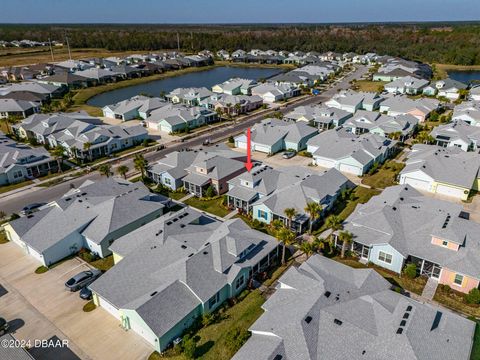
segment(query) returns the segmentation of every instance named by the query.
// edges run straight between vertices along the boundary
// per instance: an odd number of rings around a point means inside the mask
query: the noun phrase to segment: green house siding
[[[231,297],[235,297],[239,295],[246,286],[248,282],[250,268],[243,268],[239,273],[231,285],[230,292],[231,290]],[[236,288],[237,280],[240,280],[243,276],[243,284]]]
[[[174,339],[182,335],[185,331],[187,329],[192,325],[196,318],[202,315],[202,307],[203,306],[199,305],[166,333],[159,339],[159,343],[160,351],[164,351]]]
[[[158,351],[163,351],[160,347],[160,342],[157,336],[149,327],[144,321],[138,314],[135,310],[122,309],[122,325],[125,329],[134,331],[145,339],[149,343]]]

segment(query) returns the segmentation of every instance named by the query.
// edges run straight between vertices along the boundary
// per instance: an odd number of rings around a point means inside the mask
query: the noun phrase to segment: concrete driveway
[[[79,298],[78,292],[70,293],[64,289],[64,284],[67,279],[79,272],[89,268],[78,259],[70,259],[43,274],[35,274],[34,271],[39,265],[35,260],[28,256],[14,243],[0,244],[0,285],[8,292],[2,296],[0,291],[0,315],[10,322],[15,337],[22,340],[50,339],[56,337],[63,340],[68,340],[68,347],[72,353],[68,354],[68,349],[59,349],[54,357],[60,359],[123,359],[146,359],[153,350],[144,340],[132,331],[126,331],[121,328],[119,321],[100,307],[86,314],[82,309],[85,301]],[[52,359],[51,349],[33,349],[32,353],[41,358]]]
[[[463,203],[465,210],[470,213],[470,219],[477,222],[480,222],[480,194],[476,194],[472,199],[472,202],[468,203]]]

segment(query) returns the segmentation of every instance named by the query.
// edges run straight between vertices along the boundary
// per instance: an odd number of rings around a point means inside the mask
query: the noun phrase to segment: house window
[[[209,307],[210,309],[217,304],[220,300],[220,295],[218,291],[216,294],[209,299]]]
[[[382,251],[379,252],[378,260],[379,260],[386,263],[391,264],[392,262],[392,255],[384,252]]]
[[[167,185],[171,185],[171,179],[169,178],[164,178],[164,183]]]
[[[243,287],[244,281],[245,283],[245,278],[243,274],[242,276],[241,276],[236,280],[235,285],[235,289],[238,290],[242,285]]]
[[[17,171],[16,170],[13,174],[14,179],[20,178],[24,175],[23,174],[21,170]]]
[[[258,210],[258,216],[259,218],[267,220],[268,219],[268,215],[267,212],[266,212],[262,210]]]
[[[454,280],[454,284],[461,286],[462,286],[463,281],[464,277],[464,276],[460,274],[456,274]]]
[[[443,246],[447,247],[448,245],[448,241],[442,241],[442,246]]]

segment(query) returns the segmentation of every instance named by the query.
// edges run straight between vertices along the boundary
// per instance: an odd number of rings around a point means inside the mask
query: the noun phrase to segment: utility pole
[[[70,46],[69,47],[69,42],[68,37],[66,31],[65,32],[65,37],[67,45],[69,57],[70,60],[72,60]]]
[[[54,62],[54,55],[52,45],[51,38],[49,38],[49,45],[51,54],[52,62]]]

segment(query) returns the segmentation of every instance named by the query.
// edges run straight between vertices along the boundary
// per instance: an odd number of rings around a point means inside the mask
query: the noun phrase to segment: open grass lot
[[[480,305],[476,304],[467,304],[464,299],[466,295],[445,286],[439,285],[433,299],[444,306],[458,312],[460,312],[469,316],[473,316],[480,319]],[[475,359],[480,359],[479,357]],[[480,337],[480,334],[477,335]],[[480,348],[480,345],[477,346]]]
[[[352,87],[359,91],[372,92],[377,92],[388,82],[377,81],[361,80],[357,80]]]
[[[378,171],[372,175],[368,175],[362,179],[362,183],[371,187],[375,189],[383,189],[387,187],[395,185],[397,177],[400,172],[405,166],[403,163],[399,163],[394,161],[388,161],[383,165],[382,165]]]
[[[203,211],[222,217],[226,216],[230,211],[222,204],[223,198],[221,197],[213,199],[207,200],[203,200],[196,197],[192,197],[183,202],[202,211]]]

